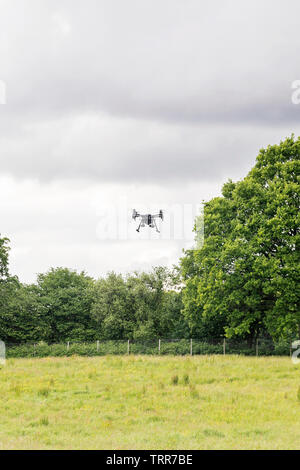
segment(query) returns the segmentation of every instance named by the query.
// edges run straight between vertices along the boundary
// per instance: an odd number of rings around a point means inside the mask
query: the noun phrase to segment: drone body
[[[138,213],[134,208],[133,210],[132,217],[135,221],[138,218],[140,218],[140,222],[138,227],[135,231],[139,232],[141,227],[145,227],[147,225],[151,228],[155,228],[158,233],[160,232],[158,229],[156,222],[156,218],[161,218],[159,219],[163,220],[163,212],[161,209],[158,214],[142,214]]]

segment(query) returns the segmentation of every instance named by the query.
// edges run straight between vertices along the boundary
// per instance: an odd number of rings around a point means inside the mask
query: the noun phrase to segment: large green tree
[[[173,272],[163,267],[156,267],[150,272],[134,273],[124,277],[111,272],[107,277],[96,282],[93,297],[92,314],[97,324],[97,337],[107,339],[124,339],[151,340],[155,338],[188,336],[188,327],[181,313],[182,306],[181,293],[178,288],[178,278]]]
[[[125,281],[121,275],[111,272],[106,278],[100,279],[96,282],[93,291],[93,302],[91,310],[91,314],[97,325],[97,339],[115,339],[132,338],[134,327],[134,316],[133,307],[131,303],[128,289]]]
[[[43,317],[35,290],[35,286],[23,286],[16,276],[10,276],[8,268],[9,262],[9,240],[6,238],[0,238],[0,339],[8,343],[15,343],[35,340],[44,338],[46,331],[46,326],[43,322]]]
[[[9,272],[8,268],[9,264],[9,244],[8,246],[9,241],[6,237],[2,238],[0,237],[0,339],[7,342],[7,332],[5,326],[5,322],[3,321],[3,317],[6,311],[8,302],[10,298],[11,294],[9,287]]]
[[[171,270],[165,267],[155,267],[151,272],[145,273],[136,273],[128,277],[127,284],[129,288],[135,315],[135,321],[134,338],[138,340],[148,340],[156,338],[182,337],[187,335],[188,328],[184,318],[181,313],[182,305],[182,300],[181,293],[178,288],[178,284],[180,280],[174,269]]]
[[[183,273],[186,281],[186,288],[184,294],[184,313],[193,328],[202,332],[204,328],[211,334],[246,337],[251,341],[263,331],[266,331],[276,339],[300,332],[299,285],[299,172],[300,139],[296,140],[292,137],[279,144],[260,150],[255,166],[243,180],[235,184],[230,181],[223,187],[223,197],[213,199],[205,204],[204,214],[205,226],[205,240],[202,249],[188,252],[182,262]]]
[[[1,238],[1,235],[0,238],[0,283],[4,282],[8,276],[9,253],[9,248],[8,244],[9,242],[8,238]]]
[[[75,271],[65,268],[56,268],[51,270],[45,274],[39,274],[37,280],[37,293],[43,312],[43,317],[46,322],[48,331],[47,340],[51,342],[57,342],[69,340],[87,341],[95,338],[95,326],[91,318],[90,311],[93,298],[92,293],[94,281],[83,272],[79,273]]]
[[[2,301],[0,316],[0,338],[7,343],[20,343],[36,341],[47,339],[49,334],[49,330],[45,315],[45,308],[43,307],[37,294],[37,289],[35,285],[22,285],[16,277],[9,277],[3,287],[2,294],[4,291],[5,297],[1,297]]]

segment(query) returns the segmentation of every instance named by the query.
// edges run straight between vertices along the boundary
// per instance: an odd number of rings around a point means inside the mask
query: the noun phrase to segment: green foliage
[[[183,297],[184,307],[184,314],[193,332],[210,336],[223,336],[248,338],[250,345],[260,333],[268,332],[274,339],[285,338],[300,334],[299,284],[300,279],[299,236],[299,211],[300,203],[299,176],[300,138],[296,141],[293,136],[279,145],[270,146],[260,151],[255,166],[243,180],[237,183],[230,181],[223,186],[222,197],[213,199],[205,204],[205,239],[203,247],[199,250],[187,252],[182,261],[182,270],[186,285]]]
[[[132,337],[132,333],[134,328],[134,311],[131,303],[130,294],[127,288],[126,283],[122,276],[111,272],[106,279],[101,279],[95,283],[93,294],[93,302],[91,308],[92,315],[97,325],[97,337],[108,339],[119,339]]]
[[[17,278],[7,276],[0,286],[1,290],[0,305],[0,338],[7,343],[46,342],[38,346],[42,355],[50,355],[47,343],[55,345],[64,342],[84,342],[100,340],[113,340],[136,339],[144,342],[160,337],[189,337],[188,326],[181,314],[182,297],[178,287],[178,274],[165,268],[154,268],[151,273],[135,273],[126,277],[112,273],[105,278],[95,281],[83,273],[78,273],[65,268],[56,268],[44,274],[39,274],[35,285],[22,285]],[[64,349],[52,346],[52,355],[65,355]],[[114,347],[112,353],[123,353],[123,349],[119,350]],[[78,352],[89,355],[89,349]],[[73,354],[71,345],[69,354]]]
[[[48,327],[45,316],[46,311],[39,299],[36,286],[26,286],[21,284],[18,279],[9,277],[2,286],[2,295],[0,301],[0,338],[6,342],[23,342],[42,339],[47,337]]]
[[[149,273],[135,273],[124,278],[114,273],[110,273],[107,277],[96,282],[93,291],[93,302],[91,310],[92,315],[97,325],[97,339],[132,339],[140,341],[147,341],[162,337],[189,337],[187,324],[181,314],[182,304],[181,292],[177,289],[178,279],[178,274],[166,268],[159,267],[154,269]]]
[[[95,356],[114,355],[128,355],[128,344],[127,340],[104,340],[99,342],[80,342],[52,344],[48,344],[44,342],[23,344],[19,345],[8,345],[6,353],[8,358],[60,357],[83,356],[91,357]],[[135,341],[130,344],[130,355],[190,356],[190,340],[181,340],[175,341],[162,339],[160,353],[158,347],[158,341],[151,341],[145,342]],[[281,340],[277,343],[260,341],[258,352],[259,356],[269,356],[273,355],[282,356],[290,356],[290,342]],[[223,355],[223,346],[222,342],[213,344],[199,340],[193,340],[193,355]],[[226,345],[226,355],[234,354],[248,356],[256,356],[256,346],[251,347],[244,341],[228,341]]]
[[[45,274],[39,274],[37,282],[37,294],[41,308],[43,311],[43,317],[47,325],[47,333],[41,339],[45,338],[51,342],[57,342],[69,340],[89,340],[95,338],[95,331],[94,324],[90,316],[90,312],[93,299],[92,292],[94,281],[83,272],[80,273],[64,268],[52,269]]]
[[[42,309],[35,290],[35,286],[23,286],[19,281],[17,277],[10,277],[8,269],[8,255],[9,251],[8,242],[8,238],[0,239],[0,339],[6,342],[20,342],[29,341],[44,337],[46,325],[42,317]]]
[[[9,242],[8,238],[1,238],[1,235],[0,238],[0,287],[3,282],[8,276],[8,257],[9,251],[8,242]]]

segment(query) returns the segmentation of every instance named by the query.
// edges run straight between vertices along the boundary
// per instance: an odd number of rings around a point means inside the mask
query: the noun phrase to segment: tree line
[[[300,171],[300,138],[296,139],[292,136],[279,144],[260,150],[254,167],[243,180],[235,183],[230,180],[222,187],[222,195],[204,203],[204,242],[202,246],[185,252],[176,268],[154,267],[151,272],[135,272],[124,276],[112,272],[96,281],[84,272],[79,273],[66,268],[52,268],[46,273],[38,275],[36,283],[29,285],[21,283],[17,277],[9,274],[9,239],[0,237],[0,338],[9,343],[40,341],[51,343],[67,341],[89,341],[105,339],[131,339],[144,341],[157,338],[194,338],[213,339],[222,337],[247,339],[250,344],[260,335],[267,335],[275,341],[285,338],[300,337],[300,299],[299,219],[300,197],[299,185]],[[195,239],[198,236],[195,222]]]
[[[161,337],[177,338],[189,337],[189,328],[181,313],[182,307],[182,292],[176,288],[176,279],[178,275],[175,271],[162,267],[156,267],[149,273],[135,273],[125,276],[111,272],[106,277],[95,280],[83,272],[79,273],[67,268],[52,268],[47,273],[38,275],[36,284],[29,285],[22,284],[16,277],[3,276],[0,285],[0,338],[7,343],[18,343],[42,341],[49,343],[58,343],[68,341],[82,341],[132,339],[144,341]],[[2,244],[2,252],[7,259],[8,247]]]

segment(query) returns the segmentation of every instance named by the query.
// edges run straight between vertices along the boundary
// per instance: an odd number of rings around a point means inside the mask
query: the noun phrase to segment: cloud
[[[9,236],[11,242],[10,269],[12,274],[17,274],[22,281],[33,282],[37,273],[46,271],[51,266],[67,266],[80,271],[85,270],[96,278],[111,270],[124,273],[137,269],[149,269],[154,265],[164,264],[171,265],[176,262],[182,253],[182,249],[189,246],[184,239],[160,239],[158,235],[146,228],[141,235],[137,234],[130,212],[134,206],[141,211],[145,207],[170,207],[176,204],[198,204],[203,198],[215,195],[218,191],[218,185],[206,183],[199,188],[197,184],[179,187],[176,185],[168,187],[152,184],[147,184],[140,188],[133,184],[104,184],[64,181],[45,184],[32,180],[18,181],[10,177],[0,177],[0,196],[1,236]],[[102,213],[109,215],[105,208],[114,209],[118,217],[128,222],[128,238],[102,239],[98,233]],[[193,221],[188,219],[190,234],[192,231]],[[153,238],[149,238],[150,232]]]
[[[291,0],[288,8],[284,8],[281,1],[268,0],[264,2],[212,1],[208,2],[192,0],[187,4],[181,0],[164,1],[153,0],[148,6],[138,1],[63,1],[12,0],[4,3],[0,22],[3,40],[2,51],[2,70],[11,90],[11,104],[15,110],[35,113],[74,112],[90,109],[118,114],[176,121],[231,120],[254,119],[253,108],[259,107],[258,118],[264,120],[279,119],[273,109],[278,106],[281,119],[296,119],[296,109],[289,106],[290,82],[297,78],[298,68],[295,62],[300,43],[297,18],[300,9],[299,2]],[[17,17],[14,12],[17,5],[20,13]]]
[[[72,1],[3,0],[0,22],[0,49],[2,78],[7,84],[7,105],[0,108],[0,162],[2,171],[22,177],[35,177],[45,180],[80,177],[115,180],[132,180],[210,178],[222,177],[228,169],[248,165],[250,150],[253,159],[261,142],[266,142],[274,127],[280,130],[275,135],[285,137],[286,129],[298,127],[300,109],[291,102],[291,84],[298,72],[296,57],[300,46],[297,18],[300,11],[299,2],[291,1],[287,10],[280,1],[252,2],[224,1],[200,2],[193,0],[187,3],[180,0],[154,1],[150,5],[136,1]],[[256,130],[263,127],[256,142],[248,137],[251,126]],[[17,5],[19,14],[14,14]]]
[[[153,245],[148,241],[136,251],[135,243],[99,245],[95,237],[96,216],[89,204],[93,198],[115,203],[123,196],[140,204],[158,201],[198,202],[218,194],[224,181],[243,177],[253,165],[259,148],[279,141],[292,133],[299,135],[300,106],[292,103],[292,83],[300,78],[300,71],[297,59],[300,47],[299,23],[300,5],[298,0],[289,0],[288,5],[281,0],[209,0],[154,0],[147,2],[129,0],[1,0],[0,33],[0,82],[5,84],[6,104],[0,106],[0,210],[1,230],[13,240],[12,268],[26,279],[32,279],[33,274],[50,266],[64,264],[87,269],[95,275],[103,269],[118,267],[123,270],[178,257],[181,249],[178,245]]]
[[[133,182],[140,183],[186,181],[214,181],[229,177],[236,178],[253,165],[259,149],[271,142],[275,143],[291,133],[291,128],[262,128],[258,125],[235,126],[231,124],[200,125],[164,124],[154,121],[115,117],[100,113],[92,115],[84,115],[47,121],[28,123],[18,135],[0,134],[0,146],[3,150],[0,156],[1,169],[3,173],[9,173],[19,177],[36,178],[42,181],[50,181],[62,179],[88,179],[103,182]]]

